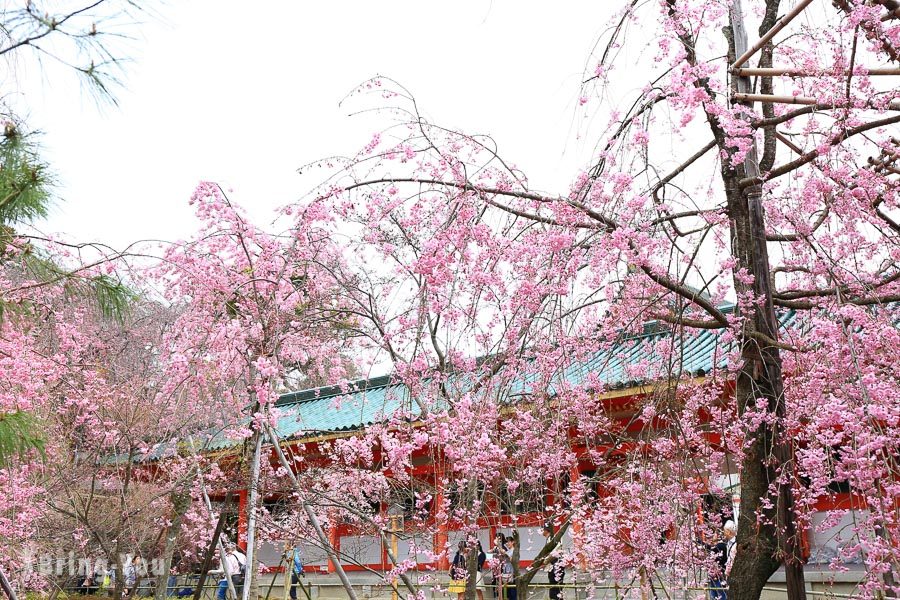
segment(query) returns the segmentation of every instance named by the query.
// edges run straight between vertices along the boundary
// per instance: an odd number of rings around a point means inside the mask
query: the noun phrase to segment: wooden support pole
[[[212,564],[212,561],[216,548],[219,544],[220,538],[223,528],[231,495],[229,494],[226,504],[226,508],[220,515],[209,547],[205,555],[201,568],[197,586],[194,593],[193,600],[200,600],[203,591],[207,576]]]
[[[277,579],[277,569],[273,574],[273,576],[265,596],[265,600],[269,600],[271,592]],[[291,571],[293,562],[292,557],[289,559],[287,559],[287,554],[282,557],[282,561],[279,564],[279,568],[285,565],[285,560],[288,560],[287,564],[290,565],[290,568],[285,568],[283,572],[287,573]],[[290,580],[288,578],[288,586]]]
[[[237,595],[232,579],[232,574],[229,569],[226,557],[225,547],[222,541],[221,530],[216,543],[219,551],[227,585],[232,597],[236,599]],[[206,489],[205,481],[198,461],[195,465],[202,495],[208,512],[212,513],[212,504]],[[188,440],[192,453],[196,459],[197,453],[192,436],[188,436]],[[226,499],[226,506],[223,512],[223,516],[228,507],[231,496],[230,493]],[[202,585],[197,587],[202,590]],[[220,521],[223,517],[220,514]],[[205,580],[205,576],[201,579]]]
[[[7,596],[9,600],[18,600],[15,592],[1,567],[0,568],[0,587]]]
[[[252,590],[258,590],[258,570],[257,566],[258,558],[256,554],[257,540],[257,505],[259,501],[259,484],[263,435],[262,431],[257,431],[255,434],[249,494],[247,543],[245,568],[242,595],[243,600],[250,600]]]
[[[878,158],[872,157],[867,158],[867,162],[874,167],[875,171],[886,170],[892,173],[896,174],[900,173],[894,164],[900,157],[900,152],[898,149],[882,148]],[[896,146],[900,145],[900,140],[891,136],[890,141]]]
[[[290,589],[292,585],[293,562],[293,554],[296,548],[294,546],[288,547],[286,546],[285,553],[287,569],[286,567],[283,574],[283,589],[282,600],[288,600],[290,593]],[[293,540],[294,544],[298,543],[297,540]],[[288,553],[290,553],[290,558],[288,558]],[[300,584],[302,588],[302,583],[300,583]]]
[[[893,161],[883,162],[879,160],[869,157],[868,159],[868,163],[873,166],[875,171],[886,171],[892,174],[900,174],[900,170],[891,165]]]
[[[827,77],[831,76],[846,77],[852,75],[867,76],[893,76],[900,75],[900,68],[881,68],[861,69],[866,72],[855,72],[861,70],[858,66],[854,71],[847,70],[843,70],[839,73],[827,72],[813,72],[808,70],[795,68],[784,68],[775,67],[771,68],[739,68],[734,71],[735,76],[741,77],[772,76],[809,77]]]
[[[733,101],[740,102],[753,103],[753,102],[802,105],[816,106],[823,110],[825,110],[848,107],[848,103],[844,100],[837,102],[829,102],[802,96],[790,96],[744,93],[733,93]],[[889,110],[896,111],[900,110],[900,100],[894,99],[883,110]],[[869,100],[866,106],[861,108],[874,108]]]
[[[732,66],[732,70],[740,67],[756,53],[810,4],[813,0],[801,0],[794,9],[786,14],[764,35],[752,46],[737,58]]]
[[[745,93],[733,93],[733,99],[738,102],[746,102],[750,103],[755,102],[785,104],[808,105],[817,105],[826,108],[839,107],[835,104],[824,103],[814,98],[799,96],[791,96]]]
[[[322,527],[317,516],[308,502],[303,501],[302,506],[315,532],[316,536],[328,555],[329,560],[333,562],[337,574],[350,600],[358,600],[357,596],[353,587],[343,568],[329,539]],[[276,433],[268,424],[264,424],[265,431],[274,448],[280,463],[283,467],[294,485],[299,491],[302,487],[294,472],[292,467],[288,462],[281,448],[279,439]]]
[[[779,132],[776,131],[775,134],[776,139],[780,141],[789,148],[799,155],[802,155],[803,153],[802,149],[795,144],[789,139]]]

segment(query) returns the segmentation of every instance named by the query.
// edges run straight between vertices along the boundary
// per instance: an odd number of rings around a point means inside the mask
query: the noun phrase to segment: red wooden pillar
[[[447,523],[445,519],[443,522],[437,523],[437,528],[433,538],[433,553],[441,553],[437,563],[437,569],[442,571],[449,569],[449,561],[446,552],[446,547],[449,539]],[[443,479],[440,472],[435,472],[435,495],[433,505],[433,509],[436,514],[440,513],[444,504],[445,492],[443,488]]]
[[[329,542],[334,552],[334,556],[339,556],[340,548],[340,534],[337,527],[332,526],[329,530],[328,537],[329,535]],[[334,561],[330,558],[328,559],[327,570],[330,573],[334,573],[336,569]]]
[[[240,490],[238,493],[239,504],[238,502],[238,519],[237,544],[240,549],[244,552],[246,552],[246,542],[248,526],[248,518],[249,514],[248,509],[248,495],[247,490]]]

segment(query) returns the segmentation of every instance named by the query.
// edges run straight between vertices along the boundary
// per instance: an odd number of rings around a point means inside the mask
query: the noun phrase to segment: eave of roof
[[[401,409],[414,418],[418,415],[417,405],[411,400],[407,387],[386,375],[342,384],[302,390],[282,395],[276,404],[280,414],[276,426],[279,437],[284,440],[318,440],[336,434],[347,434],[385,420]],[[655,322],[645,324],[643,333],[626,337],[609,348],[598,352],[589,360],[569,366],[562,373],[558,382],[573,386],[582,385],[590,374],[600,381],[607,393],[615,392],[616,396],[645,393],[659,386],[652,377],[642,380],[629,376],[629,367],[663,359],[656,352],[656,343],[672,338],[672,331]],[[658,379],[702,378],[726,366],[732,343],[721,340],[721,330],[689,330],[679,335],[680,352],[674,352],[675,364],[666,364]],[[215,435],[205,446],[205,450],[220,451],[237,446],[240,442]],[[527,395],[531,388],[529,378],[525,377],[510,385],[509,395]],[[795,326],[796,311],[790,310],[779,314],[782,328]],[[459,391],[465,391],[468,380],[462,379],[455,382]],[[724,306],[723,311],[730,313],[734,306]]]

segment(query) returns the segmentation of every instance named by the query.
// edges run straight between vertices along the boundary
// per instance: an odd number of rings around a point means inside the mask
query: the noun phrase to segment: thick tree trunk
[[[783,434],[778,423],[784,416],[783,379],[781,358],[778,348],[762,338],[777,339],[777,324],[772,307],[767,254],[762,229],[762,215],[751,210],[752,198],[738,190],[734,179],[728,200],[732,226],[732,245],[738,265],[754,276],[754,285],[750,290],[736,278],[735,285],[739,294],[750,292],[769,301],[755,308],[743,325],[741,355],[743,364],[737,376],[736,395],[739,413],[743,418],[763,398],[767,410],[775,419],[775,425],[765,422],[756,429],[746,431],[746,448],[741,467],[741,506],[738,518],[737,549],[734,563],[729,579],[729,598],[733,600],[758,599],[765,583],[783,560],[787,572],[789,597],[793,600],[805,598],[802,564],[798,546],[793,510],[793,495],[788,474],[779,481],[780,468],[791,464],[792,449],[789,440]],[[768,505],[775,509],[763,509]]]
[[[774,423],[764,422],[754,430],[746,430],[745,454],[741,466],[741,499],[735,560],[728,579],[730,600],[758,600],[764,585],[782,561],[785,567],[789,600],[806,600],[805,584],[794,519],[791,477],[782,471],[792,464],[792,445],[780,427],[785,413],[784,403],[782,363],[777,343],[779,328],[772,301],[771,276],[765,233],[765,221],[760,186],[755,186],[741,191],[738,186],[739,177],[759,175],[759,165],[755,140],[749,148],[742,168],[723,167],[728,209],[731,222],[732,250],[737,262],[735,272],[744,271],[754,277],[750,287],[736,275],[734,282],[739,297],[751,294],[761,302],[752,308],[743,325],[741,354],[742,366],[737,378],[736,395],[739,413],[742,417],[756,408],[758,400],[762,399],[767,413],[774,417]],[[735,0],[731,10],[731,52],[740,56],[748,48],[740,0]],[[735,77],[735,91],[750,91],[749,77]]]

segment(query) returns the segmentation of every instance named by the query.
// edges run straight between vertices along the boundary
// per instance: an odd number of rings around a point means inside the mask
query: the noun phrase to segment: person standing
[[[725,572],[726,578],[730,573],[731,568],[734,558],[734,554],[736,546],[736,526],[733,520],[728,520],[724,526],[724,532],[726,543],[726,567]]]
[[[236,592],[239,596],[244,580],[244,570],[246,562],[246,557],[237,547],[234,543],[229,543],[226,547],[226,554],[222,561],[222,568],[224,572],[222,580],[220,580],[217,591],[217,600],[225,600],[228,587],[228,582],[226,578],[229,573]]]
[[[465,541],[459,541],[450,569],[450,578],[451,580],[448,592],[457,594],[457,600],[464,600],[466,587],[466,582],[468,578],[467,558],[469,552]]]
[[[130,597],[135,593],[137,585],[139,574],[141,567],[141,556],[136,555],[129,561],[124,570],[124,580],[125,588],[123,592],[123,597]]]
[[[484,596],[485,586],[483,569],[486,561],[486,554],[484,551],[480,541],[476,541],[476,548],[477,553],[476,560],[476,592],[478,600],[484,600]]]
[[[726,580],[728,568],[729,542],[734,536],[734,529],[733,522],[728,521],[723,528],[718,540],[715,543],[708,547],[715,561],[709,579],[709,596],[710,600],[727,600],[727,582]]]
[[[292,600],[297,600],[297,586],[300,585],[300,579],[304,573],[301,552],[298,545],[293,546],[288,548],[291,572],[289,595]]]
[[[105,596],[109,595],[109,591],[113,589],[115,582],[115,569],[112,567],[104,567],[100,577],[100,584],[99,591],[101,595]]]
[[[493,589],[493,597],[497,600],[501,598],[502,569],[505,555],[505,535],[498,531],[494,539],[494,545],[491,550],[492,556],[492,569]]]
[[[514,551],[515,540],[512,535],[506,537],[503,533],[498,533],[495,539],[495,546],[492,552],[492,558],[495,562],[495,595],[498,600],[517,600],[517,593],[514,578],[515,571],[513,567],[512,558]]]
[[[549,591],[549,596],[550,600],[561,600],[562,594],[562,586],[564,582],[565,571],[562,563],[559,559],[560,549],[557,545],[549,554],[545,559],[546,570],[548,575]],[[542,533],[547,543],[554,537],[551,525],[545,525],[542,529]]]
[[[475,542],[475,548],[468,546],[465,541],[460,541],[452,563],[450,575],[451,579],[451,593],[456,592],[459,600],[463,600],[470,575],[469,570],[469,560],[473,552],[477,553],[475,557],[475,574],[474,579],[476,592],[478,600],[484,600],[485,587],[483,570],[486,560],[486,555],[479,540]]]

